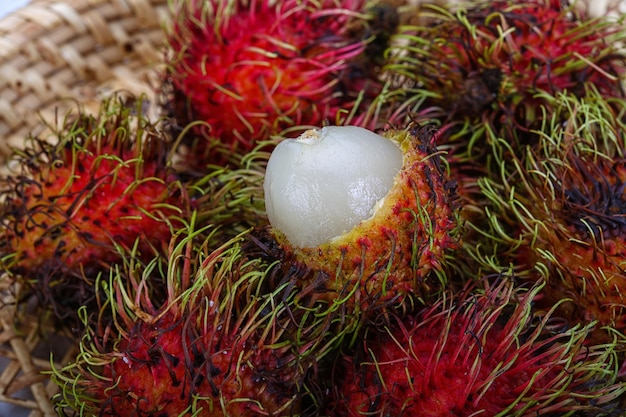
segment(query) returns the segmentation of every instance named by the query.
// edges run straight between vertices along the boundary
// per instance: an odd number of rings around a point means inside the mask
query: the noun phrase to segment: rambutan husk
[[[484,209],[486,223],[469,226],[480,232],[483,239],[470,253],[488,270],[502,270],[514,265],[519,277],[530,280],[541,280],[547,283],[538,304],[547,307],[564,298],[570,301],[561,303],[558,312],[573,322],[599,323],[593,335],[600,340],[612,337],[613,328],[622,333],[626,331],[626,303],[623,296],[624,268],[624,235],[623,231],[624,203],[623,188],[626,180],[625,123],[615,104],[609,104],[597,92],[584,98],[564,94],[553,97],[549,106],[544,107],[544,125],[536,133],[539,142],[534,146],[528,146],[515,157],[498,157],[499,175],[479,180],[487,203]],[[507,149],[508,138],[500,138],[502,149]]]
[[[589,345],[586,338],[592,326],[574,325],[553,317],[553,310],[537,315],[532,302],[541,289],[541,285],[526,289],[516,285],[511,277],[489,278],[469,284],[463,291],[444,295],[434,304],[407,316],[394,318],[389,325],[368,327],[361,344],[338,360],[333,376],[333,385],[326,415],[333,416],[458,416],[483,415],[487,416],[576,415],[619,415],[618,399],[626,390],[626,385],[616,379],[617,360],[615,339],[604,345]]]
[[[244,1],[236,0],[192,1],[177,4],[173,25],[168,30],[168,66],[164,76],[162,105],[171,118],[171,127],[176,134],[185,129],[185,144],[191,146],[188,163],[192,165],[209,163],[226,164],[229,155],[216,152],[209,144],[213,139],[226,143],[230,152],[245,154],[259,142],[296,127],[305,129],[333,122],[355,108],[365,109],[380,90],[381,84],[378,74],[389,37],[397,29],[398,17],[395,8],[384,4],[370,4],[365,0],[334,1],[292,0],[277,2],[266,0]]]
[[[389,59],[383,70],[392,84],[391,90],[405,98],[404,110],[406,119],[412,119],[414,113],[428,109],[429,115],[443,127],[438,146],[447,156],[452,172],[458,171],[459,194],[470,198],[468,204],[475,204],[476,176],[498,174],[499,167],[494,162],[493,153],[522,152],[525,145],[536,143],[537,137],[532,131],[541,128],[542,118],[541,108],[550,102],[549,98],[561,92],[583,98],[591,90],[595,90],[610,103],[610,99],[621,99],[625,96],[622,84],[625,73],[623,44],[626,33],[621,20],[614,16],[591,18],[567,2],[551,0],[529,0],[520,2],[498,0],[470,2],[443,6],[425,4],[417,13],[426,23],[403,26],[390,41]],[[505,148],[494,136],[508,138]],[[467,215],[475,213],[471,210],[463,210]]]
[[[451,261],[460,241],[459,209],[454,182],[447,177],[445,162],[433,145],[435,132],[430,126],[412,125],[403,130],[388,130],[380,134],[397,143],[403,154],[403,165],[387,195],[377,203],[372,215],[350,230],[315,247],[297,247],[277,228],[269,227],[256,235],[262,249],[270,259],[276,260],[272,280],[274,286],[289,284],[295,292],[295,298],[301,308],[310,309],[318,316],[334,323],[336,334],[348,334],[354,332],[367,316],[376,315],[387,309],[410,309],[416,300],[421,303],[438,295],[447,282],[447,271],[453,268]]]
[[[96,303],[97,279],[109,275],[109,270],[131,258],[136,262],[148,262],[156,256],[165,256],[168,242],[177,229],[188,224],[192,215],[218,229],[212,235],[212,245],[216,247],[250,227],[267,224],[263,206],[262,182],[267,153],[255,152],[241,158],[238,168],[208,167],[203,173],[181,172],[176,159],[176,139],[169,136],[158,121],[152,122],[142,111],[147,104],[144,97],[129,98],[120,93],[105,101],[96,115],[87,114],[81,107],[69,114],[56,126],[51,126],[52,137],[29,137],[23,149],[16,149],[9,164],[11,171],[0,181],[0,260],[3,270],[20,283],[21,293],[18,298],[23,300],[34,294],[44,312],[52,311],[58,325],[80,328],[82,323],[75,314],[79,306]]]
[[[120,253],[132,253],[140,259],[149,259],[165,249],[162,243],[169,241],[173,229],[183,224],[181,219],[189,215],[190,205],[188,195],[167,162],[170,145],[168,139],[141,113],[143,100],[139,100],[136,106],[127,106],[124,97],[116,95],[103,103],[98,114],[93,116],[81,110],[70,114],[57,126],[51,126],[52,138],[28,137],[24,149],[16,149],[8,165],[15,170],[2,179],[1,199],[0,252],[4,270],[36,291],[45,307],[64,317],[66,305],[71,312],[94,296],[88,288],[99,272],[121,257]]]
[[[440,107],[442,119],[498,123],[502,117],[519,128],[532,128],[539,119],[535,110],[543,101],[535,94],[567,92],[579,96],[584,95],[586,85],[592,85],[605,97],[624,97],[621,81],[624,74],[624,53],[618,48],[625,35],[621,22],[615,17],[589,18],[565,2],[550,0],[533,0],[520,2],[497,0],[472,2],[442,6],[425,4],[419,12],[429,17],[430,25],[404,26],[392,42],[396,49],[385,70],[411,96],[416,94],[424,97],[424,107]]]
[[[52,378],[62,389],[55,399],[59,412],[84,416],[178,415],[227,416],[285,416],[316,415],[314,408],[318,407],[317,393],[309,386],[319,362],[329,351],[329,346],[310,339],[305,343],[297,336],[306,333],[294,321],[289,300],[281,289],[266,293],[266,282],[270,265],[259,258],[249,257],[242,248],[245,233],[212,250],[210,240],[201,240],[200,236],[210,236],[212,227],[195,228],[193,224],[177,234],[170,244],[169,256],[145,265],[130,262],[112,272],[105,280],[108,291],[101,300],[100,321],[87,327],[75,362],[53,370]],[[157,278],[167,282],[165,297],[151,293],[149,282]]]

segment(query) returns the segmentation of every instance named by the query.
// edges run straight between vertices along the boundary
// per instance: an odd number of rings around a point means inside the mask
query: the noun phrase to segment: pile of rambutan
[[[53,137],[31,137],[10,157],[8,174],[0,179],[0,262],[4,276],[17,291],[18,315],[36,307],[39,322],[73,334],[77,355],[48,373],[61,390],[52,399],[60,416],[271,416],[275,417],[404,416],[626,416],[626,241],[626,79],[625,24],[619,13],[590,17],[584,7],[557,0],[503,0],[445,4],[384,0],[179,0],[172,2],[173,23],[165,29],[166,43],[157,104],[119,93],[104,102],[96,115],[79,108],[52,129]],[[146,106],[158,106],[158,121],[143,113]]]

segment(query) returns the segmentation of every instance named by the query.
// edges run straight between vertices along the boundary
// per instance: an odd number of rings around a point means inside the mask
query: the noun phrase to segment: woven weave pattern
[[[54,358],[61,360],[55,366],[65,363],[75,353],[68,343],[70,339],[58,334],[51,333],[51,329],[44,328],[37,323],[36,317],[22,314],[16,314],[14,294],[18,291],[7,279],[1,277],[0,282],[0,341],[0,357],[3,361],[0,376],[0,402],[13,405],[16,410],[23,410],[28,413],[29,417],[53,417],[57,415],[51,400],[52,395],[58,391],[58,386],[48,379],[45,373],[51,369],[50,354],[54,352]],[[50,337],[54,338],[54,350],[52,346]]]
[[[122,89],[137,94],[154,92],[149,79],[155,66],[162,61],[163,25],[171,14],[167,0],[73,0],[67,1],[35,0],[32,4],[11,14],[0,21],[0,139],[0,154],[6,154],[8,146],[18,146],[28,134],[42,129],[41,119],[52,120],[55,114],[63,116],[64,109],[75,107],[74,99],[89,110],[96,109],[101,98],[111,91]]]

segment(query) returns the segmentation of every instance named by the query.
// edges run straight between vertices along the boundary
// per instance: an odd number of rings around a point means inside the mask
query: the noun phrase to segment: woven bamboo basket
[[[155,68],[163,57],[164,24],[171,14],[168,0],[33,0],[30,4],[0,20],[0,156],[6,156],[9,147],[20,145],[29,133],[39,134],[45,127],[43,120],[51,124],[79,102],[88,110],[95,110],[104,96],[116,90],[125,90],[135,94],[145,93],[149,97],[154,94]]]
[[[0,19],[0,168],[6,169],[6,157],[12,147],[20,147],[29,134],[44,135],[48,125],[54,125],[79,105],[89,111],[96,111],[102,99],[114,92],[123,90],[135,95],[145,94],[149,99],[154,100],[160,64],[163,60],[164,28],[171,16],[171,5],[165,0],[31,0],[30,4]],[[14,299],[15,290],[0,270],[0,415],[23,416],[57,416],[50,398],[58,389],[45,375],[51,369],[50,356],[61,363],[70,355],[75,344],[68,338],[41,327],[34,318],[20,310],[17,315]]]

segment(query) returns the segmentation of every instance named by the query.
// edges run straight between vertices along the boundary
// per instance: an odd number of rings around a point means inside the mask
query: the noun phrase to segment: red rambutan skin
[[[125,265],[129,270],[119,269],[110,282],[109,303],[103,303],[113,320],[101,319],[90,325],[81,342],[81,349],[73,363],[53,373],[63,392],[61,408],[80,410],[81,414],[117,417],[132,416],[162,417],[183,415],[214,416],[278,416],[299,415],[304,391],[304,381],[319,351],[308,352],[308,346],[296,346],[288,331],[292,320],[278,294],[263,294],[261,289],[267,268],[263,261],[246,257],[240,247],[241,235],[214,250],[197,241],[199,231],[192,227],[172,240],[167,265]],[[155,297],[148,283],[155,280],[166,282],[166,298]]]
[[[269,351],[260,349],[256,353],[253,340],[241,340],[238,334],[223,332],[224,323],[201,324],[202,317],[194,316],[178,317],[174,315],[165,315],[153,323],[137,322],[128,337],[121,340],[111,355],[113,359],[104,369],[102,376],[112,383],[108,388],[101,385],[92,393],[103,405],[100,416],[176,416],[195,407],[202,416],[225,416],[280,415],[281,408],[292,399],[289,392],[281,385],[281,381],[267,381],[262,370],[277,366],[278,353],[275,359]],[[267,375],[277,373],[270,370]]]
[[[290,126],[316,126],[335,119],[340,111],[352,108],[352,104],[360,92],[372,97],[380,84],[368,75],[369,68],[356,61],[366,50],[366,40],[353,36],[353,21],[363,21],[365,0],[333,1],[290,0],[278,2],[255,0],[246,5],[241,0],[212,0],[208,2],[193,1],[181,9],[169,36],[169,45],[172,52],[167,73],[172,92],[171,110],[180,127],[194,121],[206,122],[205,128],[192,130],[217,138],[231,145],[232,150],[244,153],[250,150],[260,141]]]
[[[4,208],[5,216],[2,238],[7,251],[15,256],[11,269],[26,274],[40,268],[55,270],[61,268],[77,273],[92,266],[105,265],[121,256],[116,245],[130,253],[138,239],[137,254],[150,258],[170,239],[173,225],[187,208],[182,190],[175,185],[175,178],[165,165],[156,160],[148,160],[130,144],[118,143],[113,136],[100,141],[87,143],[84,147],[73,143],[63,144],[61,149],[50,149],[45,157],[48,161],[40,160],[28,166],[24,175],[12,179],[15,184],[14,193],[7,194]]]
[[[573,301],[564,305],[563,310],[570,319],[587,323],[597,320],[601,326],[611,326],[621,332],[626,331],[626,310],[625,287],[626,254],[625,223],[626,203],[623,193],[626,180],[626,159],[618,157],[611,159],[580,156],[571,152],[566,154],[551,175],[554,182],[547,185],[542,178],[530,178],[533,189],[532,200],[539,199],[543,203],[530,205],[530,210],[538,226],[527,239],[532,242],[518,252],[517,262],[546,275],[548,283],[543,302],[550,305],[562,298],[568,298]],[[529,230],[522,230],[521,235],[529,235]],[[609,336],[603,333],[602,338]]]
[[[339,383],[330,407],[329,416],[410,416],[431,417],[483,415],[488,416],[527,416],[548,413],[563,415],[579,406],[575,397],[591,394],[593,387],[584,387],[595,378],[572,366],[572,361],[581,360],[589,353],[583,345],[586,330],[579,330],[578,336],[553,334],[540,329],[548,322],[529,327],[532,316],[530,310],[533,292],[528,293],[504,309],[510,299],[512,286],[506,287],[501,285],[475,297],[468,293],[458,293],[460,302],[447,305],[445,300],[415,315],[399,319],[385,331],[371,330],[354,357],[345,357],[337,372]],[[625,388],[609,384],[609,398],[615,398]],[[595,394],[598,398],[602,389],[597,384]]]
[[[20,201],[12,200],[14,204],[23,204],[22,208],[26,214],[15,231],[15,244],[20,255],[19,265],[35,265],[48,259],[58,259],[73,270],[82,265],[109,261],[116,257],[113,243],[129,250],[138,236],[144,239],[138,251],[148,256],[151,252],[150,245],[160,246],[160,242],[167,242],[171,236],[170,225],[161,216],[167,217],[179,215],[180,211],[177,206],[180,202],[167,183],[173,179],[163,175],[164,167],[153,161],[140,162],[133,150],[119,152],[113,147],[105,146],[98,149],[86,149],[77,151],[66,149],[60,160],[55,161],[54,166],[40,168],[37,173],[37,183],[32,183],[23,187]],[[141,171],[141,178],[136,177],[138,167]]]
[[[424,65],[415,65],[412,72],[401,63],[398,67],[403,70],[403,76],[423,84],[419,87],[435,97],[428,102],[447,111],[444,117],[464,118],[470,116],[498,123],[502,114],[510,121],[515,120],[524,128],[536,121],[535,109],[543,101],[535,96],[539,91],[554,94],[565,91],[580,95],[584,94],[586,84],[592,84],[605,96],[623,96],[619,80],[624,73],[622,58],[609,39],[621,30],[619,24],[589,19],[576,15],[575,11],[557,0],[535,0],[520,2],[497,0],[469,5],[462,14],[441,15],[442,21],[436,25],[416,31],[425,39],[415,46],[415,52]]]

